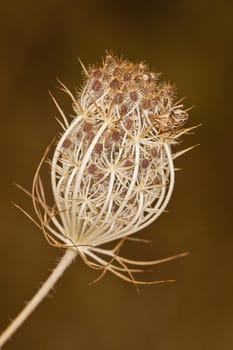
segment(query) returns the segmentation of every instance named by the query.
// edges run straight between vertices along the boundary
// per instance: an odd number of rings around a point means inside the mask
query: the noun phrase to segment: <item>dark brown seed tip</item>
[[[151,155],[153,158],[157,158],[159,155],[159,150],[158,149],[154,147],[154,148],[151,149]]]
[[[136,91],[131,91],[130,94],[130,98],[132,102],[136,102],[138,99],[138,95]]]
[[[89,133],[91,130],[92,132],[92,124],[89,122],[84,122],[83,129],[84,132]]]
[[[95,77],[97,79],[101,78],[102,74],[102,72],[98,69],[97,69],[93,71],[93,77]]]
[[[133,195],[129,200],[130,205],[131,204],[135,204],[134,203],[136,199],[136,195]]]
[[[107,55],[105,61],[105,62],[107,65],[108,66],[113,65],[115,62],[114,58],[110,55]]]
[[[67,149],[71,146],[72,142],[69,138],[66,138],[63,143],[63,145],[62,143],[63,148]]]
[[[111,87],[109,88],[116,89],[120,87],[120,81],[117,79],[113,79],[110,83],[109,85]]]
[[[90,143],[92,141],[95,135],[96,134],[92,131],[91,131],[86,134],[86,138]]]
[[[142,161],[141,165],[143,169],[146,169],[149,165],[149,160],[145,158],[142,160]]]
[[[120,115],[123,116],[127,113],[128,109],[128,108],[126,104],[123,104],[120,109]]]
[[[119,142],[120,137],[120,133],[116,130],[113,130],[111,136],[113,141],[117,142],[118,140]]]
[[[128,130],[130,130],[132,126],[133,122],[133,120],[131,119],[127,119],[125,122],[125,128]]]
[[[103,145],[101,143],[97,143],[94,150],[95,150],[96,153],[100,155],[102,153],[103,149]]]
[[[123,101],[123,94],[121,93],[117,93],[114,97],[113,101],[117,104],[121,104]]]
[[[132,76],[133,75],[129,72],[125,72],[124,77],[123,75],[123,79],[125,82],[130,80]]]
[[[121,69],[118,67],[116,67],[113,72],[113,75],[117,77],[120,77],[121,75]]]
[[[96,92],[99,92],[100,91],[102,87],[102,83],[98,80],[97,79],[93,82],[92,86],[92,90]]]
[[[95,164],[91,164],[88,169],[89,174],[95,174],[97,170],[97,168]]]
[[[134,164],[133,163],[132,161],[128,159],[128,160],[125,161],[124,166],[126,167],[130,167]]]

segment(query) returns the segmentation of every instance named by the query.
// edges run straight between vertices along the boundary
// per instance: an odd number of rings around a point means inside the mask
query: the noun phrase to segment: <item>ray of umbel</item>
[[[182,127],[188,116],[181,101],[175,102],[175,88],[170,84],[159,80],[160,74],[149,70],[148,66],[143,63],[132,63],[107,53],[100,66],[84,67],[84,84],[77,95],[73,95],[63,83],[59,82],[62,90],[71,97],[75,116],[68,119],[53,96],[51,96],[60,114],[60,119],[57,119],[62,131],[56,143],[52,158],[49,162],[54,203],[49,204],[40,174],[41,167],[46,163],[52,144],[48,147],[38,167],[34,179],[31,193],[24,190],[32,199],[37,221],[20,208],[43,232],[46,239],[51,245],[65,249],[65,254],[51,274],[31,300],[0,336],[0,347],[7,341],[48,293],[65,270],[78,255],[88,266],[101,271],[100,279],[108,270],[123,280],[136,284],[155,284],[172,281],[154,281],[144,282],[134,276],[143,271],[145,267],[172,260],[186,254],[181,254],[160,260],[148,261],[131,260],[118,254],[125,240],[132,240],[131,235],[145,228],[157,219],[167,206],[173,191],[175,179],[173,160],[184,152],[173,153],[172,147],[187,130]],[[106,248],[105,243],[117,241],[114,249]]]

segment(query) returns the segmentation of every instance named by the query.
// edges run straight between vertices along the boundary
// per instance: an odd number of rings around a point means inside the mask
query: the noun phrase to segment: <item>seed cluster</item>
[[[174,143],[179,129],[187,118],[187,114],[182,105],[174,104],[175,90],[171,84],[159,81],[159,73],[150,71],[147,65],[143,63],[135,64],[112,56],[107,54],[103,61],[102,65],[89,67],[85,72],[86,76],[84,84],[75,104],[76,115],[74,119],[66,129],[59,141],[52,162],[52,178],[53,190],[56,201],[56,206],[60,216],[61,225],[72,240],[80,244],[94,246],[126,236],[143,228],[156,219],[167,202],[172,190],[168,187],[174,172],[169,144]]]
[[[152,125],[156,128],[158,132],[163,132],[171,130],[181,126],[187,118],[187,113],[178,106],[174,105],[175,91],[175,87],[169,83],[159,81],[160,73],[156,72],[151,72],[146,64],[142,63],[136,64],[107,55],[103,62],[102,66],[96,67],[89,67],[85,84],[85,93],[89,96],[81,100],[83,109],[87,109],[95,100],[101,98],[104,105],[108,108],[112,108],[117,110],[119,116],[122,118],[132,109],[137,109],[140,113],[150,119]]]

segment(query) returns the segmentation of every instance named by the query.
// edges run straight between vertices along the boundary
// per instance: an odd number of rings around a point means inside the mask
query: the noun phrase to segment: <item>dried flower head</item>
[[[164,210],[171,196],[174,184],[174,171],[171,145],[176,143],[179,136],[185,132],[182,127],[187,118],[187,111],[183,109],[183,105],[175,102],[175,86],[159,80],[160,73],[149,70],[148,66],[143,63],[136,64],[107,54],[101,65],[92,66],[86,69],[83,65],[85,79],[83,86],[78,96],[74,96],[61,82],[62,87],[72,99],[75,115],[70,123],[54,99],[61,114],[63,133],[58,141],[51,162],[51,180],[54,199],[54,206],[48,206],[38,170],[35,177],[32,196],[36,212],[40,220],[40,225],[50,244],[75,250],[88,264],[108,270],[129,281],[134,280],[125,263],[140,263],[125,259],[117,255],[118,244],[116,249],[109,250],[98,247],[113,240],[125,239],[134,233],[150,225]],[[105,260],[106,257],[111,258],[110,262]]]
[[[51,180],[54,204],[48,205],[40,174],[40,169],[47,157],[50,147],[46,151],[35,174],[31,196],[39,223],[24,212],[40,228],[51,245],[66,248],[66,252],[51,274],[31,300],[0,336],[0,347],[9,339],[47,294],[72,261],[78,255],[91,267],[102,270],[101,278],[106,271],[110,271],[124,280],[138,284],[148,283],[152,284],[164,282],[160,281],[143,282],[135,279],[133,273],[143,271],[143,267],[171,260],[186,254],[181,254],[160,260],[148,261],[139,261],[127,259],[118,254],[123,242],[133,234],[145,228],[158,218],[169,202],[174,187],[174,172],[173,159],[185,151],[173,154],[171,148],[187,130],[182,127],[188,116],[182,104],[175,102],[175,87],[159,80],[160,73],[150,71],[147,65],[143,63],[136,64],[107,54],[101,65],[84,68],[85,80],[82,88],[76,97],[61,83],[62,89],[72,98],[75,115],[70,123],[54,98],[53,99],[63,119],[58,121],[63,129],[50,162]],[[112,249],[106,248],[105,244],[117,240],[117,245]],[[132,264],[138,267],[132,268]]]

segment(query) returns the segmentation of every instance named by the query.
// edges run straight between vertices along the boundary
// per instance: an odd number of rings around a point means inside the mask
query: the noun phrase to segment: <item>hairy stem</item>
[[[30,315],[38,305],[46,296],[53,287],[57,281],[62,275],[63,273],[75,258],[78,254],[74,251],[67,249],[64,255],[59,262],[48,278],[43,284],[33,297],[22,310],[18,315],[10,324],[0,335],[0,349],[6,342],[16,331]]]

